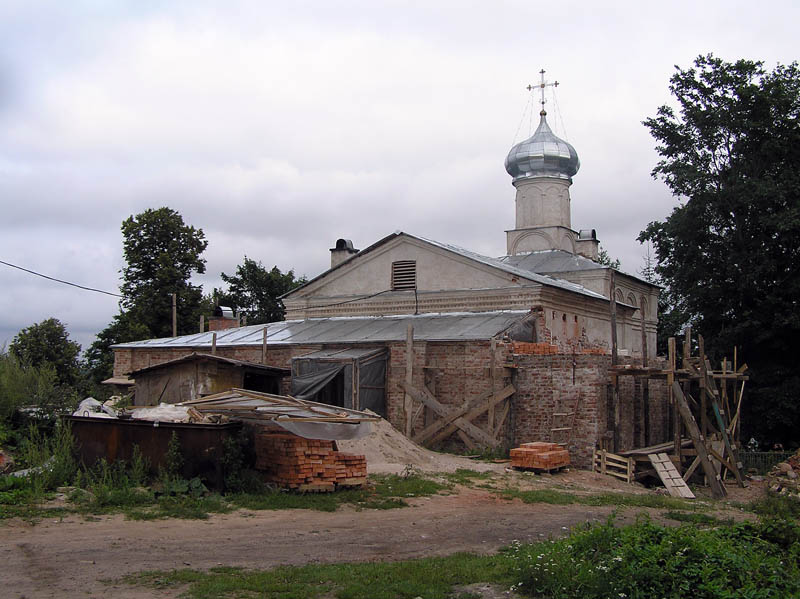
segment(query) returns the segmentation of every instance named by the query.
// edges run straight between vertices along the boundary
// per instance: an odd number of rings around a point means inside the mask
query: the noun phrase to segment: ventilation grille
[[[405,261],[397,261],[392,263],[392,290],[403,290],[416,289],[416,261],[407,260]]]

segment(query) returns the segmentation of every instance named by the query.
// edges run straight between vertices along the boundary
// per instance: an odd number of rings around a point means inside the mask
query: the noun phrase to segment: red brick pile
[[[365,456],[342,453],[334,450],[333,441],[306,439],[292,434],[258,433],[255,437],[256,469],[262,472],[265,481],[274,483],[285,488],[306,491],[333,491],[338,487],[349,487],[360,486],[366,483],[367,471]]]
[[[510,449],[511,466],[514,468],[527,469],[537,469],[550,470],[559,468],[570,465],[570,459],[568,450],[555,443],[543,442],[523,443],[519,448]]]

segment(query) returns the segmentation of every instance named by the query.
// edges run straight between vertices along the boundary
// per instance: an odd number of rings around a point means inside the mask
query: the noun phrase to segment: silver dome
[[[580,163],[577,153],[572,145],[554,135],[546,121],[546,113],[542,110],[540,124],[532,137],[514,146],[510,151],[505,161],[505,168],[515,181],[528,178],[545,177],[565,179],[570,180],[579,171]]]

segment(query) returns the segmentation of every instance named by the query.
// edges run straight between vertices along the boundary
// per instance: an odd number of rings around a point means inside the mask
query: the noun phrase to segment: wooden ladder
[[[581,393],[578,393],[571,411],[565,412],[554,412],[553,414],[550,441],[564,447],[568,447],[574,426],[581,397]],[[569,419],[569,424],[564,427],[565,422],[556,422],[560,419]],[[563,439],[559,441],[555,439],[559,437]],[[561,423],[561,426],[556,425]]]
[[[666,453],[659,453],[657,454],[648,454],[648,457],[656,472],[670,495],[670,496],[694,499],[695,496],[686,483],[670,458]]]

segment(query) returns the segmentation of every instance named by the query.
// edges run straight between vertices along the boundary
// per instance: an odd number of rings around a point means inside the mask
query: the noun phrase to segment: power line
[[[116,297],[124,297],[123,295],[102,290],[81,285],[67,281],[48,276],[38,272],[13,264],[0,260],[0,264],[15,268],[34,275],[53,281],[85,290],[104,294]]]

